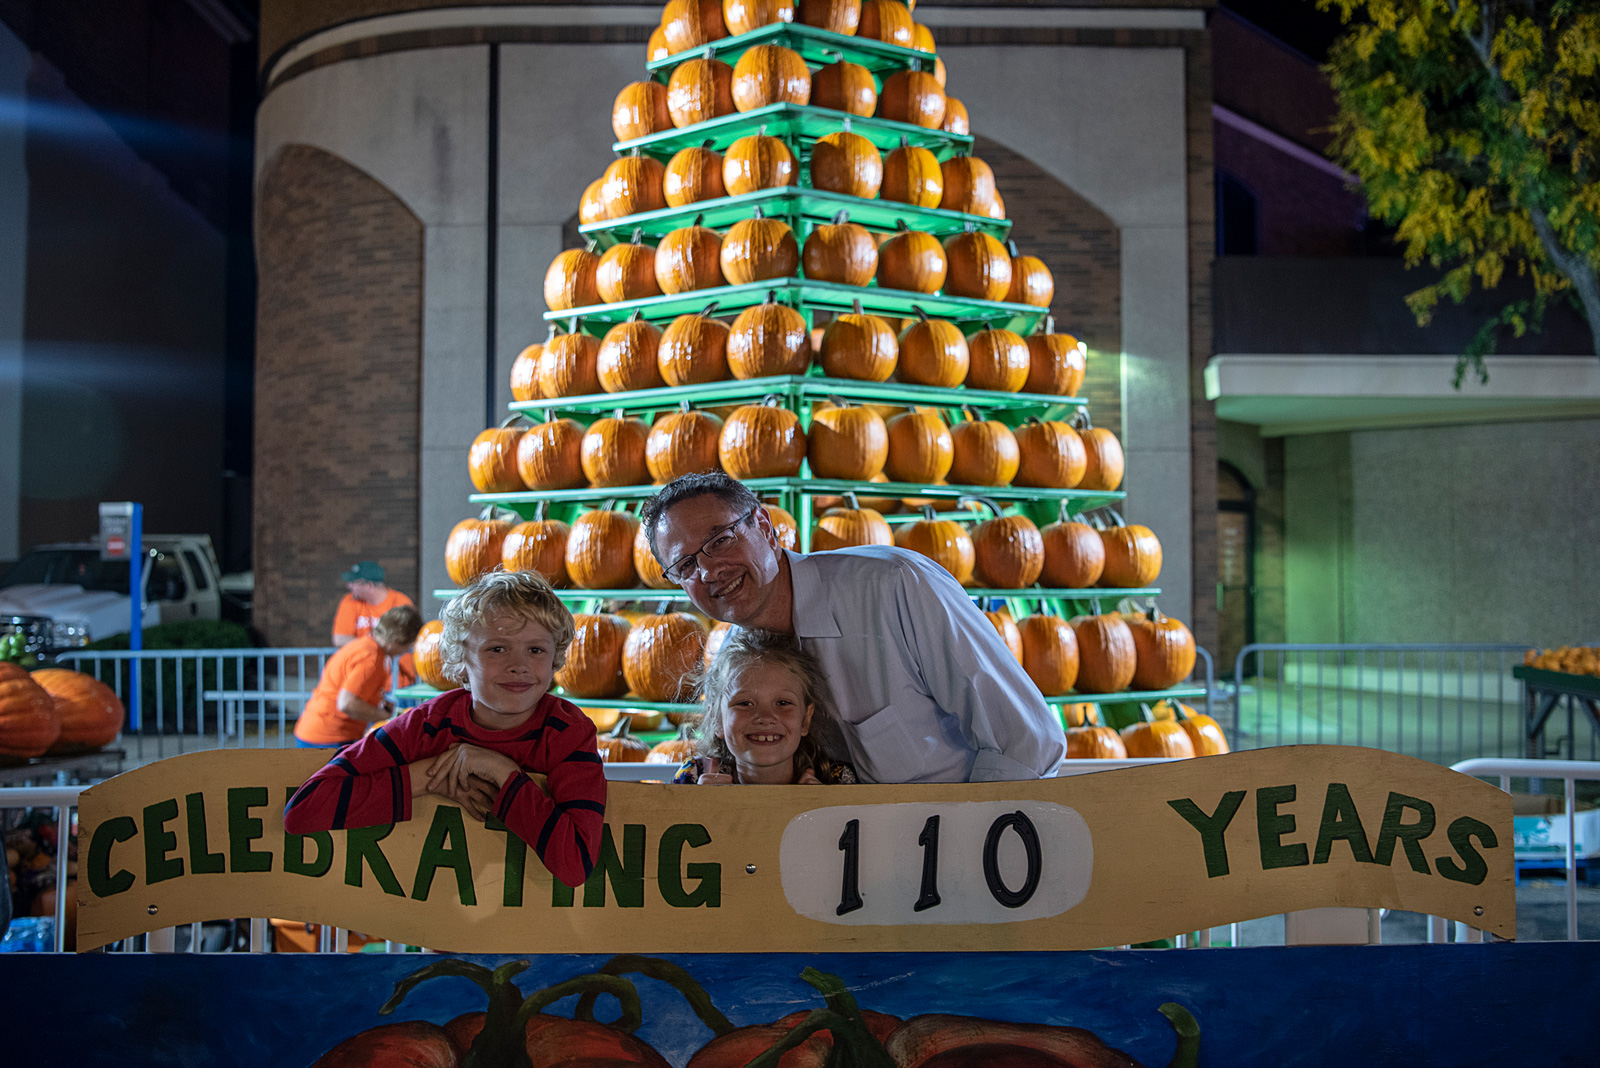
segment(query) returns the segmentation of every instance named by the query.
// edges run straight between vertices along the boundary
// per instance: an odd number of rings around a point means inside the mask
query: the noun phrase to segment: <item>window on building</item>
[[[1219,170],[1215,175],[1216,254],[1220,256],[1229,255],[1256,255],[1258,251],[1258,198],[1242,181],[1230,174]]]

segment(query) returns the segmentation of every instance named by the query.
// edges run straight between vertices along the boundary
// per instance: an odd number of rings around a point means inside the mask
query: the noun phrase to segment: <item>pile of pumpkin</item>
[[[12,663],[0,662],[0,759],[24,760],[47,755],[67,755],[97,750],[112,742],[123,728],[125,707],[112,689],[91,676],[76,671],[49,667],[30,672]]]
[[[1152,605],[1148,612],[1130,611],[1081,616],[1069,619],[1041,612],[1016,621],[1006,607],[985,613],[1025,672],[1046,697],[1070,693],[1105,694],[1129,690],[1156,691],[1173,687],[1192,673],[1196,658],[1194,636],[1182,622],[1164,614]]]
[[[993,502],[980,502],[996,515],[970,527],[961,521],[939,517],[925,504],[923,518],[891,528],[882,512],[848,494],[842,503],[823,512],[811,534],[813,552],[863,545],[895,545],[926,556],[943,566],[963,585],[995,589],[1026,589],[1038,584],[1050,589],[1141,588],[1154,584],[1162,565],[1160,540],[1147,526],[1125,523],[1112,511],[1110,524],[1097,516],[1074,518],[1065,514],[1041,530],[1025,515],[1004,515]],[[533,520],[519,521],[517,514],[489,507],[477,518],[458,522],[446,542],[446,570],[458,587],[496,568],[537,571],[557,588],[595,589],[671,588],[635,514],[605,506],[584,512],[571,524],[544,517],[541,503]],[[797,520],[783,507],[763,505],[782,548],[798,548]],[[869,499],[874,505],[896,505],[900,502]]]
[[[1564,646],[1553,650],[1538,651],[1529,649],[1524,655],[1524,665],[1540,669],[1581,675],[1600,676],[1600,648]]]
[[[1141,706],[1142,717],[1119,731],[1102,723],[1098,706],[1089,702],[1064,706],[1062,712],[1067,738],[1067,759],[1183,758],[1227,754],[1229,747],[1220,725],[1215,719],[1177,701],[1164,700],[1153,706]]]
[[[520,351],[511,368],[510,389],[516,401],[582,396],[806,373],[815,361],[828,378],[876,382],[893,380],[912,385],[1070,396],[1083,384],[1087,348],[1073,335],[1055,333],[1052,319],[1027,339],[1008,329],[985,328],[968,337],[951,321],[924,317],[902,321],[857,310],[837,315],[824,326],[810,332],[801,312],[772,300],[744,309],[728,324],[715,317],[718,304],[676,318],[663,330],[637,316],[611,327],[601,339],[580,330],[551,336]]]
[[[685,399],[677,410],[659,413],[650,424],[619,411],[585,425],[551,413],[544,422],[522,427],[520,414],[478,434],[468,449],[468,475],[480,493],[514,493],[666,484],[681,475],[722,470],[738,479],[798,477],[807,463],[812,478],[865,482],[1115,490],[1121,485],[1126,461],[1119,441],[1109,429],[1093,427],[1081,408],[1072,422],[1031,418],[1015,430],[967,405],[952,424],[938,408],[859,405],[837,398],[813,403],[809,430],[802,428],[801,416],[770,395],[758,403],[715,409],[698,409]]]

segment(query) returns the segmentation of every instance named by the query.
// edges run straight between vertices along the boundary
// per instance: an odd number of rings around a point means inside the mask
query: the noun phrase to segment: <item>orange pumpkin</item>
[[[735,36],[749,32],[762,26],[778,23],[792,23],[795,19],[795,0],[722,0],[723,18],[729,32]]]
[[[824,374],[830,377],[878,382],[886,381],[894,372],[898,361],[898,345],[894,332],[884,318],[863,313],[860,301],[854,301],[854,311],[836,316],[822,332],[819,359]]]
[[[41,668],[32,673],[33,680],[51,696],[60,726],[59,734],[47,751],[53,754],[67,754],[100,749],[114,740],[123,727],[125,712],[122,702],[111,688],[94,677],[77,671],[58,668]]]
[[[656,159],[635,153],[613,161],[604,173],[600,196],[610,219],[619,219],[633,214],[664,209],[666,205],[662,186],[665,170],[664,165]]]
[[[518,472],[516,460],[519,442],[524,430],[510,425],[522,419],[519,414],[507,420],[498,427],[487,429],[478,434],[470,446],[468,461],[470,480],[480,493],[501,493],[521,491],[526,488]]]
[[[664,484],[684,474],[721,470],[718,450],[723,424],[722,420],[710,413],[692,409],[688,400],[683,400],[679,411],[666,413],[658,417],[651,429],[646,444],[646,463],[654,483]]]
[[[784,508],[771,504],[763,504],[762,508],[766,513],[780,548],[797,551],[799,540],[798,523],[793,515]]]
[[[871,141],[861,135],[847,131],[838,131],[819,138],[813,145],[810,163],[811,185],[817,189],[867,199],[876,197],[883,182],[884,168],[882,157]]]
[[[1078,488],[1096,490],[1117,490],[1122,483],[1125,465],[1125,457],[1119,440],[1109,430],[1093,427],[1090,423],[1087,409],[1080,408],[1074,426],[1078,431],[1086,452],[1086,471]]]
[[[970,351],[965,337],[956,325],[945,320],[928,319],[918,307],[919,320],[910,327],[900,339],[896,375],[899,380],[907,383],[948,388],[960,385],[966,378],[970,368]]]
[[[882,471],[888,455],[889,441],[887,426],[881,416],[872,409],[832,397],[829,407],[814,406],[807,438],[807,454],[813,478],[867,481]]]
[[[732,92],[733,69],[729,64],[711,57],[702,56],[685,61],[674,70],[668,81],[668,102],[669,114],[675,126],[684,128],[735,112]]]
[[[862,4],[857,29],[858,36],[910,48],[914,42],[913,20],[909,8],[896,0],[865,0]]]
[[[663,568],[650,547],[646,530],[641,524],[634,541],[632,551],[634,568],[643,585],[653,589],[673,589],[677,585],[665,576]]]
[[[846,492],[844,498],[849,506],[826,509],[812,532],[811,551],[815,552],[861,545],[893,545],[892,529],[879,511],[861,506],[853,492]]]
[[[798,474],[806,454],[806,439],[797,414],[780,406],[777,396],[767,396],[760,404],[740,406],[727,418],[719,439],[718,454],[723,469],[736,479],[792,477]]]
[[[1121,735],[1129,757],[1138,758],[1191,758],[1196,756],[1196,750],[1187,732],[1179,722],[1170,720],[1154,720],[1134,723],[1122,729]]]
[[[1006,392],[1019,392],[1026,381],[1030,365],[1029,349],[1023,338],[1010,330],[987,328],[972,335],[968,340],[970,363],[966,381],[968,388]]]
[[[629,83],[619,92],[614,102],[612,116],[613,130],[617,141],[627,141],[674,128],[667,104],[667,88],[660,83],[652,80]]]
[[[1041,533],[1031,519],[1024,515],[1003,515],[1001,507],[995,502],[985,499],[984,503],[993,513],[993,518],[978,524],[971,532],[975,556],[974,575],[979,586],[1000,589],[1022,589],[1037,581],[1043,566],[1044,551]]]
[[[1067,759],[1127,759],[1128,751],[1120,735],[1114,729],[1100,724],[1098,708],[1091,704],[1072,706],[1082,710],[1082,723],[1069,726],[1066,731],[1067,743]]]
[[[735,106],[740,113],[779,103],[805,105],[810,102],[812,83],[810,71],[800,54],[782,45],[760,44],[747,49],[735,63],[731,88]]]
[[[943,173],[936,156],[928,149],[918,146],[911,146],[902,139],[902,144],[890,152],[884,159],[884,172],[880,192],[882,199],[927,208],[941,207],[944,184]]]
[[[448,536],[445,549],[447,574],[457,587],[464,587],[481,574],[491,571],[501,565],[503,544],[513,524],[506,516],[514,517],[514,513],[500,511],[488,505],[476,519],[466,519],[456,524]]]
[[[656,743],[646,755],[645,763],[653,763],[679,765],[693,757],[695,752],[695,743],[692,739],[680,736]]]
[[[878,265],[878,250],[872,236],[864,227],[848,222],[846,214],[841,212],[833,224],[818,224],[804,243],[802,259],[806,277],[814,280],[845,285],[866,286],[873,278]]]
[[[936,409],[915,409],[889,419],[886,425],[889,442],[885,471],[891,481],[920,484],[935,484],[944,480],[953,463],[953,443],[951,433]]]
[[[657,282],[663,293],[672,294],[726,285],[720,265],[722,238],[716,231],[701,225],[698,217],[693,225],[674,230],[663,236],[656,249],[655,264]]]
[[[1133,688],[1140,690],[1163,690],[1175,686],[1193,672],[1197,655],[1194,636],[1183,623],[1162,613],[1153,606],[1145,618],[1132,621],[1130,627],[1135,646],[1137,663],[1132,682]]]
[[[730,624],[723,622],[718,622],[713,625],[708,634],[703,661],[705,667],[709,669],[718,651],[727,638],[732,629]]]
[[[599,340],[584,332],[576,332],[558,336],[546,343],[540,357],[539,374],[539,387],[545,398],[556,398],[595,394],[601,392],[598,371]]]
[[[730,145],[724,157],[723,168],[723,182],[728,195],[738,196],[764,189],[796,185],[798,181],[798,168],[793,154],[785,143],[778,138],[759,133],[738,139]]]
[[[944,292],[948,296],[956,296],[989,301],[998,301],[1004,298],[1011,284],[1011,261],[1004,246],[991,235],[977,230],[971,230],[945,240],[944,249],[948,266]]]
[[[1079,617],[1071,622],[1079,646],[1080,666],[1075,689],[1084,693],[1110,693],[1127,689],[1133,677],[1136,665],[1135,645],[1128,625],[1116,614]]]
[[[937,518],[932,506],[924,506],[922,519],[900,526],[894,533],[895,546],[924,555],[949,571],[959,583],[965,585],[971,583],[975,563],[973,542],[965,527],[957,521]]]
[[[857,34],[861,12],[861,0],[799,0],[796,19],[803,24],[820,28],[852,37]]]
[[[556,419],[552,411],[547,422],[536,425],[524,432],[518,443],[516,459],[519,477],[528,490],[543,491],[579,488],[586,484],[581,455],[584,426],[571,419]]]
[[[1022,664],[1025,672],[1045,696],[1055,696],[1066,693],[1074,687],[1079,671],[1079,652],[1075,633],[1067,621],[1056,616],[1032,615],[1018,622],[1023,648]]]
[[[723,197],[727,195],[723,179],[723,156],[704,146],[690,146],[679,151],[669,160],[663,179],[663,195],[670,207],[680,207],[691,203]]]
[[[723,238],[720,259],[723,274],[731,286],[777,278],[790,278],[797,275],[799,266],[799,247],[791,227],[778,220],[765,218],[758,207],[753,218],[742,219],[734,223]]]
[[[586,225],[594,222],[603,221],[609,217],[602,195],[604,187],[603,175],[589,184],[580,198],[579,211],[580,223]]]
[[[1149,587],[1159,576],[1162,564],[1162,548],[1158,538],[1150,528],[1137,524],[1126,524],[1119,514],[1111,512],[1113,527],[1099,532],[1104,546],[1106,563],[1099,584],[1108,587],[1135,588]]]
[[[630,623],[620,616],[611,614],[575,614],[574,619],[574,638],[568,649],[563,667],[555,673],[554,680],[569,696],[577,698],[615,698],[626,692],[627,684],[623,669],[623,648],[630,629]]]
[[[538,383],[538,362],[543,349],[543,343],[535,343],[527,346],[518,354],[513,363],[510,376],[510,387],[514,401],[527,401],[539,399],[542,395]]]
[[[1062,502],[1059,521],[1046,526],[1041,532],[1044,548],[1044,562],[1040,578],[1041,584],[1048,588],[1079,589],[1092,588],[1098,581],[1105,566],[1105,547],[1099,532],[1092,527],[1069,517],[1066,502]]]
[[[884,288],[924,293],[935,293],[945,285],[948,267],[944,248],[934,236],[920,231],[902,230],[880,246],[877,275],[878,284]]]
[[[1009,302],[1027,304],[1039,307],[1049,307],[1053,298],[1054,290],[1053,276],[1047,265],[1038,257],[1021,255],[1016,248],[1015,243],[1011,242],[1009,248],[1011,254],[1012,278],[1011,285],[1004,299]]]
[[[456,688],[458,684],[444,674],[440,642],[444,624],[437,619],[424,624],[415,642],[413,656],[418,679],[434,689],[444,691]]]
[[[658,360],[661,331],[635,314],[630,320],[613,326],[602,339],[596,358],[596,372],[601,388],[607,392],[619,392],[663,387],[665,383],[660,373]]]
[[[650,744],[631,734],[633,716],[625,713],[620,715],[613,730],[596,738],[597,750],[606,763],[640,763],[645,760],[650,748]]]
[[[1086,455],[1081,439],[1068,423],[1057,421],[1043,421],[1030,415],[1014,432],[1020,455],[1020,462],[1013,484],[1019,486],[1053,488],[1073,488],[1081,482],[1086,469]]]
[[[877,113],[879,117],[937,130],[943,122],[946,105],[945,94],[936,77],[931,73],[906,69],[898,71],[885,77],[878,101]]]
[[[989,610],[984,613],[994,627],[1008,649],[1019,665],[1022,663],[1023,649],[1020,629],[1008,610],[1003,608],[998,610]]]
[[[787,375],[803,375],[810,364],[809,332],[804,316],[793,308],[777,303],[770,293],[766,302],[746,309],[735,318],[728,331],[726,346],[727,365],[735,378],[742,379]]]
[[[729,377],[727,354],[728,325],[711,317],[717,305],[709,305],[699,313],[679,316],[663,331],[657,350],[658,368],[663,379],[670,386],[684,386],[724,380]]]
[[[669,54],[676,54],[727,36],[727,29],[723,17],[721,0],[669,0],[662,11],[661,26]]]
[[[552,260],[544,280],[544,296],[547,307],[554,312],[601,303],[596,276],[601,258],[588,248],[564,250]]]
[[[506,571],[533,571],[539,573],[554,587],[565,587],[569,581],[565,562],[566,548],[570,535],[570,525],[558,520],[544,518],[544,502],[540,502],[536,518],[513,526],[507,533],[502,545],[501,564]]]
[[[650,32],[647,44],[647,62],[655,62],[669,57],[671,53],[667,44],[664,28],[659,25]]]
[[[706,625],[694,616],[685,613],[673,612],[644,618],[630,630],[623,649],[623,670],[630,690],[646,701],[666,702],[691,700],[694,694],[696,676],[702,663],[708,631]]]
[[[995,202],[998,195],[992,170],[987,163],[973,156],[956,156],[942,162],[943,195],[940,206],[949,210],[975,214],[988,214],[984,209],[988,203]]]
[[[864,117],[872,116],[877,108],[878,94],[875,80],[867,68],[841,60],[823,67],[812,76],[811,105],[846,112],[852,115]]]
[[[633,541],[639,525],[638,519],[629,513],[596,508],[581,515],[574,522],[567,542],[566,561],[568,575],[576,587],[587,589],[631,588],[636,581],[632,553]]]
[[[1231,751],[1220,724],[1211,716],[1200,713],[1186,704],[1172,700],[1162,700],[1152,710],[1153,718],[1159,720],[1175,720],[1188,736],[1197,756],[1223,755]]]
[[[1029,373],[1023,389],[1028,392],[1067,396],[1075,396],[1084,378],[1086,362],[1086,346],[1072,335],[1054,333],[1054,317],[1047,317],[1043,331],[1027,338],[1030,358]]]
[[[44,755],[61,735],[61,720],[53,697],[20,666],[0,661],[0,756],[31,758]]]
[[[596,283],[600,299],[607,303],[637,300],[662,295],[655,269],[655,249],[641,242],[642,230],[636,230],[631,242],[614,245],[601,256],[596,275]]]
[[[939,127],[945,132],[962,135],[971,135],[971,129],[969,113],[963,102],[956,98],[947,95],[945,101],[946,105],[943,119]],[[944,81],[940,78],[940,86],[944,87]],[[937,70],[942,71],[942,62]]]
[[[580,452],[583,469],[591,485],[597,487],[644,485],[650,481],[645,459],[645,444],[650,429],[641,420],[626,418],[620,409],[614,416],[595,420],[584,434]]]
[[[983,420],[971,407],[963,409],[967,418],[952,428],[952,465],[948,474],[949,481],[957,485],[1008,486],[1018,469],[1020,456],[1016,440],[1010,429],[997,420]]]

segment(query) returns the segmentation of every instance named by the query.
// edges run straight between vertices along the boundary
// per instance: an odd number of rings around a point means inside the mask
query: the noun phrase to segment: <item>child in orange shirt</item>
[[[392,658],[409,652],[423,623],[416,608],[406,605],[388,609],[370,632],[340,647],[326,663],[316,688],[297,721],[294,732],[297,746],[308,748],[337,748],[359,739],[370,724],[392,717],[395,707],[382,696],[392,681]]]

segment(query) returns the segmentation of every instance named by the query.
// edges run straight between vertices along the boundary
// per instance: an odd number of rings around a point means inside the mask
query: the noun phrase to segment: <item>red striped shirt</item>
[[[523,775],[508,776],[491,807],[494,815],[533,848],[550,872],[568,887],[584,884],[597,858],[604,816],[606,781],[592,721],[574,704],[547,693],[527,722],[511,730],[494,731],[479,727],[471,718],[471,694],[455,689],[408,711],[343,750],[308,779],[290,799],[284,813],[285,830],[292,834],[390,824],[411,819],[412,785],[406,765],[434,756],[459,743],[475,745],[511,757],[526,771],[548,775],[548,794]]]

